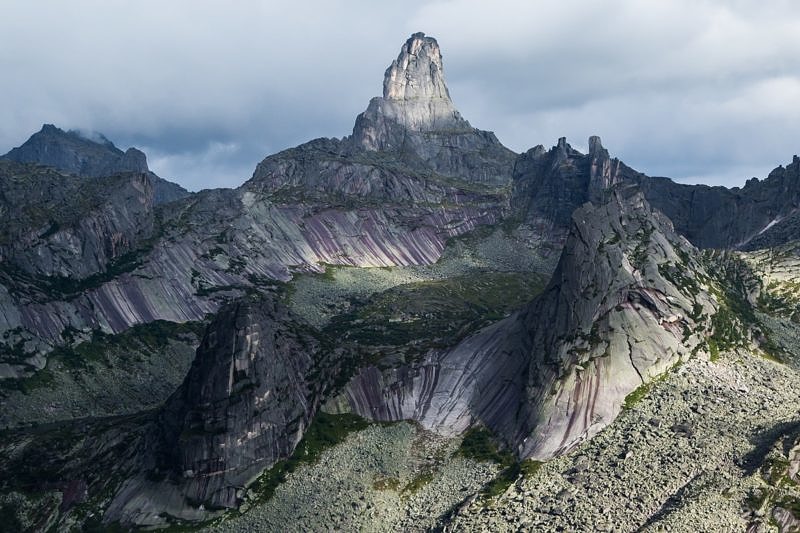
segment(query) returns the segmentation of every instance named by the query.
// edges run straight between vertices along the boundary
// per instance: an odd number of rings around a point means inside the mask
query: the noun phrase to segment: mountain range
[[[661,530],[799,530],[800,422],[797,399],[800,357],[800,158],[738,188],[687,185],[636,171],[613,157],[595,135],[583,155],[562,138],[550,150],[540,145],[519,155],[503,146],[493,133],[476,129],[456,110],[445,81],[441,50],[435,39],[416,32],[384,73],[383,95],[371,100],[348,137],[316,140],[264,158],[241,187],[189,192],[149,171],[145,154],[133,147],[124,152],[104,137],[47,126],[0,158],[0,422],[0,520],[9,530],[44,531],[179,527],[215,530]]]

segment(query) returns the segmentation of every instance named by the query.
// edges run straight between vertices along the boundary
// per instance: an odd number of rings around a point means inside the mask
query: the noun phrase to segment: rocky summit
[[[565,139],[518,154],[504,147],[493,133],[474,128],[457,110],[445,80],[443,54],[436,39],[415,32],[384,73],[383,87],[345,137],[317,139],[264,158],[241,187],[190,193],[152,173],[139,149],[120,150],[106,137],[47,126],[0,160],[0,531],[111,531],[145,529],[220,531],[798,531],[800,527],[800,225],[799,158],[738,189],[681,184],[629,168],[593,136],[584,155]]]
[[[468,179],[497,185],[506,182],[510,174],[514,154],[501,145],[493,133],[473,129],[455,108],[445,82],[441,51],[436,40],[416,32],[404,45],[399,56],[386,71],[383,86],[383,97],[372,98],[366,111],[357,117],[351,141],[357,146],[372,152],[401,152],[406,158],[421,159],[431,171],[447,176]]]
[[[51,124],[45,124],[40,131],[34,134],[22,145],[13,149],[0,158],[21,163],[32,163],[51,167],[67,173],[90,178],[105,177],[121,173],[134,173],[147,174],[153,183],[155,203],[159,204],[182,198],[190,194],[180,186],[159,177],[149,171],[146,156],[142,151],[132,147],[123,152],[102,134],[85,134],[78,131],[64,131]]]

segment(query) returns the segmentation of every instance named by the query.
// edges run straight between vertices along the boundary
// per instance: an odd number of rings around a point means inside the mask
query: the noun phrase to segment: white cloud
[[[183,152],[163,152],[159,147],[143,147],[148,155],[148,167],[158,175],[170,180],[181,181],[176,176],[191,176],[193,183],[199,184],[192,189],[206,188],[229,187],[240,184],[250,177],[252,170],[249,164],[243,164],[239,158],[242,148],[239,144],[212,141],[199,150],[195,150]]]

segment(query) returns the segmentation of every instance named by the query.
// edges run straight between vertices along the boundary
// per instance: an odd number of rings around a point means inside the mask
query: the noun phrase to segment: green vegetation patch
[[[207,321],[196,321],[181,323],[159,320],[148,323],[134,326],[118,334],[106,334],[99,330],[93,331],[91,339],[72,345],[79,333],[75,330],[66,330],[63,335],[68,345],[56,347],[48,356],[48,364],[46,368],[38,371],[29,377],[0,380],[0,393],[4,390],[16,390],[27,394],[38,388],[49,387],[55,382],[53,363],[58,362],[68,371],[89,372],[99,364],[111,368],[114,355],[124,354],[133,357],[149,357],[163,352],[172,340],[181,340],[193,342],[201,337]]]
[[[659,273],[668,281],[678,288],[681,292],[690,297],[696,297],[701,291],[700,286],[694,278],[686,274],[686,270],[684,265],[678,265],[667,262],[658,265]]]
[[[104,271],[96,273],[82,279],[76,279],[68,277],[54,276],[47,276],[39,278],[39,284],[49,292],[54,292],[67,297],[75,296],[98,287],[111,280],[123,274],[132,272],[141,266],[143,258],[153,247],[155,240],[142,243],[141,247],[120,256],[111,261]]]
[[[680,360],[671,367],[648,382],[642,384],[626,396],[622,408],[627,410],[631,409],[647,395],[655,384],[663,381],[668,377],[670,373],[676,370],[682,363]]]
[[[0,397],[2,397],[3,391],[19,391],[25,394],[29,394],[35,390],[50,387],[55,383],[56,379],[52,371],[48,368],[44,368],[27,377],[19,378],[9,378],[0,380]]]
[[[631,409],[645,397],[649,392],[652,386],[652,382],[648,382],[642,384],[633,391],[626,396],[623,405],[623,409]]]
[[[362,346],[391,348],[387,350],[374,350],[377,359],[394,348],[401,348],[404,353],[418,355],[432,348],[444,348],[454,345],[468,334],[508,315],[534,298],[544,287],[544,279],[538,274],[518,273],[480,272],[474,274],[441,280],[411,283],[398,286],[374,295],[361,302],[354,302],[352,311],[333,318],[325,330],[330,337],[355,342]]]
[[[373,482],[373,489],[379,491],[387,491],[385,490],[397,491],[400,487],[400,480],[396,478],[390,477],[380,477]]]
[[[481,490],[481,495],[490,498],[497,496],[505,492],[511,484],[515,483],[521,476],[527,478],[535,476],[543,463],[539,461],[531,460],[518,461],[514,455],[508,450],[502,450],[497,446],[494,436],[488,429],[481,427],[472,427],[464,435],[461,445],[455,453],[464,457],[481,462],[494,462],[503,468],[495,478],[488,482]]]
[[[790,496],[786,496],[777,502],[776,507],[780,507],[790,512],[796,519],[800,519],[800,498]]]
[[[179,323],[162,320],[157,320],[152,322],[134,326],[119,334],[107,334],[97,330],[93,331],[91,340],[72,346],[60,347],[53,351],[51,357],[61,362],[69,368],[87,368],[96,363],[109,364],[108,356],[110,351],[124,352],[151,353],[157,353],[167,347],[171,340],[187,335],[197,338],[201,336],[205,327],[206,323],[202,321]],[[71,332],[66,332],[64,336],[68,336]]]
[[[652,235],[655,229],[649,221],[645,219],[641,219],[640,221],[643,225],[642,230],[635,235],[639,240],[636,247],[633,251],[630,257],[631,264],[638,270],[643,270],[647,262],[649,247]]]
[[[482,427],[471,427],[464,435],[461,444],[456,453],[466,458],[472,459],[479,462],[493,462],[507,468],[515,462],[514,456],[509,451],[500,451],[491,432],[487,429]]]
[[[414,494],[430,483],[434,478],[434,472],[431,470],[424,470],[419,473],[402,489],[401,494],[406,497]]]
[[[303,438],[289,458],[278,462],[258,478],[251,488],[257,495],[258,501],[265,501],[270,499],[279,485],[285,481],[288,475],[295,471],[301,464],[312,464],[316,462],[323,451],[344,441],[350,433],[365,429],[371,424],[366,420],[354,414],[341,414],[335,415],[319,412],[310,425]]]
[[[763,325],[756,315],[756,307],[747,299],[751,288],[759,283],[749,264],[731,252],[706,252],[704,257],[707,269],[714,279],[711,289],[718,302],[718,312],[711,318],[712,334],[707,341],[712,362],[718,360],[720,354],[738,347],[749,347],[751,337],[757,339],[760,347],[767,358],[777,362],[782,362],[782,350],[772,339],[768,328]]]
[[[511,485],[517,481],[522,471],[519,463],[515,463],[509,467],[504,469],[492,480],[483,487],[481,494],[486,497],[491,498],[498,496],[504,493]]]

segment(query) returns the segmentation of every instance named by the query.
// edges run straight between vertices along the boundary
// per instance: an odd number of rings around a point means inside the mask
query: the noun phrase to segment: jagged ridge
[[[40,131],[34,134],[22,145],[11,150],[0,158],[21,163],[33,163],[52,167],[61,171],[84,177],[94,178],[107,177],[115,174],[131,172],[147,174],[153,183],[154,193],[154,200],[157,205],[186,197],[190,194],[183,187],[163,179],[149,171],[145,153],[132,147],[123,152],[102,134],[85,135],[77,131],[64,131],[51,124],[45,124]]]

